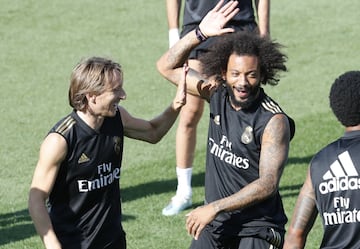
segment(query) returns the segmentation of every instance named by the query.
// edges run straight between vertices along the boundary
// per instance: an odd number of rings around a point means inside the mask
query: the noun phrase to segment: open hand
[[[230,1],[223,6],[222,7],[224,0],[220,0],[216,6],[211,10],[208,13],[203,19],[199,25],[201,32],[207,37],[220,35],[231,32],[234,32],[234,29],[230,28],[223,28],[227,22],[233,18],[237,14],[239,9],[235,7],[239,4],[237,1]]]
[[[173,101],[173,107],[175,110],[179,110],[180,108],[186,104],[186,92],[187,94],[186,85],[186,76],[189,70],[189,68],[187,64],[185,63],[183,67],[183,72],[181,76],[181,79],[177,87],[177,90],[175,98]]]

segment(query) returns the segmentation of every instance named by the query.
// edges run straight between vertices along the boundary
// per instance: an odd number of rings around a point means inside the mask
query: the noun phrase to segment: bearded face
[[[243,91],[243,90],[236,88],[235,90],[232,86],[228,85],[227,84],[227,89],[230,99],[232,106],[236,109],[247,109],[251,107],[256,100],[258,96],[260,87],[261,86],[257,85],[246,90],[247,91],[250,93],[246,99],[239,99],[235,97],[234,91]]]
[[[255,56],[231,54],[229,58],[227,70],[224,76],[227,83],[227,88],[233,108],[237,110],[249,108],[253,104],[257,97],[259,92],[260,86],[260,73],[258,59],[259,58]]]

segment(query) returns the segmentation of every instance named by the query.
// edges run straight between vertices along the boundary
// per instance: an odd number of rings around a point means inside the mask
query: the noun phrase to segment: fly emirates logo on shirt
[[[105,187],[113,183],[114,181],[115,180],[120,178],[120,170],[121,169],[117,168],[112,169],[112,164],[111,162],[109,163],[104,163],[97,166],[97,171],[98,177],[92,180],[78,180],[78,186],[79,192],[88,192]]]
[[[334,193],[332,192],[355,191],[360,191],[360,179],[358,173],[348,152],[346,151],[338,156],[338,160],[331,164],[329,169],[323,176],[323,182],[319,184],[319,189],[320,193],[324,195]],[[331,225],[348,224],[353,223],[360,222],[360,210],[354,208],[350,208],[352,199],[344,197],[337,195],[333,198],[332,203],[333,205],[332,212],[324,212],[323,215],[325,225]]]
[[[245,169],[249,168],[249,159],[238,156],[231,151],[232,149],[232,144],[227,137],[223,135],[218,145],[213,138],[209,138],[209,143],[210,153],[218,158],[218,159],[238,168]]]

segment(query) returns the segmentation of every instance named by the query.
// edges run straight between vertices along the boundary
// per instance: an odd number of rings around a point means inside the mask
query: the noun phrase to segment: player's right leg
[[[176,134],[176,172],[178,184],[175,197],[174,195],[170,202],[162,211],[163,215],[169,216],[174,215],[187,208],[191,207],[192,203],[192,192],[191,185],[192,169],[196,144],[196,138],[197,126],[203,112],[204,106],[204,100],[198,97],[188,94],[186,105],[182,107],[180,114],[179,122]],[[194,60],[189,60],[189,67],[190,67],[198,71],[199,67],[198,61]]]

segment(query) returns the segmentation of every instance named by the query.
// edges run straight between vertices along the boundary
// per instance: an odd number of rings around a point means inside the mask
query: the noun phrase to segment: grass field
[[[135,116],[150,118],[159,113],[171,102],[175,89],[158,74],[155,67],[155,62],[167,48],[167,27],[165,15],[165,1],[151,1],[134,0],[130,1],[54,0],[2,0],[0,11],[0,62],[1,82],[0,161],[0,249],[43,248],[39,238],[36,234],[27,210],[27,196],[32,174],[37,160],[39,145],[47,132],[58,119],[71,111],[67,103],[68,82],[71,70],[80,58],[95,55],[111,57],[122,64],[125,72],[125,88],[129,97],[122,104]],[[290,218],[297,195],[304,179],[308,163],[315,152],[342,134],[343,130],[334,118],[328,106],[328,94],[330,85],[338,75],[348,70],[359,70],[360,33],[359,24],[360,0],[317,0],[292,1],[278,0],[271,3],[271,36],[284,45],[289,58],[288,64],[289,72],[284,74],[278,86],[264,88],[297,123],[297,132],[291,144],[290,157],[282,178],[280,189],[287,214]],[[175,126],[157,146],[126,139],[121,185],[123,196],[124,225],[127,235],[128,249],[187,249],[191,238],[186,233],[184,222],[184,212],[176,217],[162,217],[161,210],[174,193],[176,184],[174,158],[175,131]],[[203,202],[203,184],[205,145],[207,130],[207,114],[200,122],[193,179],[194,207]],[[308,239],[307,248],[318,248],[322,234],[321,225],[318,219]]]

